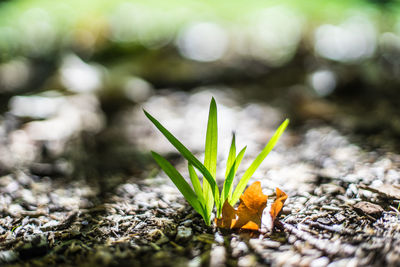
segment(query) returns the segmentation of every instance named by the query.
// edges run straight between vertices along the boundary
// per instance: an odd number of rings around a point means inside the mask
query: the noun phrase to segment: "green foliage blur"
[[[88,0],[84,1],[76,0],[62,1],[40,0],[21,0],[0,2],[0,59],[5,60],[21,55],[34,57],[50,55],[68,49],[73,49],[91,54],[110,46],[142,46],[152,49],[156,49],[171,41],[183,26],[191,22],[208,20],[215,21],[229,28],[239,29],[251,23],[251,18],[260,10],[278,5],[286,7],[293,11],[297,16],[306,21],[306,27],[311,29],[313,25],[325,23],[338,23],[351,13],[362,13],[381,24],[383,28],[388,28],[399,19],[399,4],[394,1],[338,0],[332,1],[305,1],[283,0],[279,1],[243,0],[232,1],[224,0],[217,1],[175,0],[152,0],[148,1],[122,0],[109,1],[101,0]]]

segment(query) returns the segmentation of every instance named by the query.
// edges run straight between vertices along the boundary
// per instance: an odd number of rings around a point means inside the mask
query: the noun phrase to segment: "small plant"
[[[259,166],[273,148],[289,123],[288,118],[282,123],[264,148],[254,160],[250,166],[243,175],[234,191],[233,188],[233,182],[238,168],[243,158],[246,148],[245,146],[237,155],[236,152],[235,135],[233,135],[226,166],[225,179],[222,190],[220,194],[216,181],[217,151],[218,134],[217,119],[217,106],[214,98],[211,99],[206,135],[204,164],[199,161],[194,155],[159,122],[147,112],[143,111],[148,118],[161,132],[169,141],[182,155],[188,162],[188,169],[190,178],[193,188],[189,185],[180,173],[163,157],[152,150],[152,154],[155,160],[158,164],[170,178],[188,202],[203,218],[207,225],[211,225],[211,215],[215,203],[216,209],[216,218],[221,219],[223,206],[226,199],[232,207],[236,204],[243,192],[249,180]],[[203,175],[202,186],[196,169]]]

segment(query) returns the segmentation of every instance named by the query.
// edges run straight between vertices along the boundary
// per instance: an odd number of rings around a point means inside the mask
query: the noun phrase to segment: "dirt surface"
[[[1,170],[0,185],[0,263],[5,266],[48,265],[68,266],[257,266],[400,266],[400,213],[397,187],[400,183],[400,155],[386,150],[368,150],[353,143],[353,139],[332,124],[317,120],[298,127],[290,127],[250,181],[261,181],[264,193],[271,195],[270,206],[276,186],[290,195],[280,217],[281,224],[273,231],[269,227],[268,206],[264,212],[262,232],[258,233],[227,231],[205,226],[200,216],[193,211],[170,181],[148,157],[148,150],[154,150],[164,155],[185,174],[186,163],[145,118],[141,110],[143,106],[174,133],[178,138],[201,158],[204,144],[207,109],[211,96],[215,96],[218,104],[220,141],[217,178],[222,177],[232,130],[236,132],[238,147],[249,146],[239,172],[239,177],[261,149],[278,125],[289,114],[266,103],[243,101],[240,95],[225,88],[202,88],[188,93],[164,91],[146,99],[142,104],[129,106],[110,117],[103,113],[97,98],[89,95],[65,96],[59,98],[60,103],[46,114],[27,118],[16,103],[1,121],[2,143],[0,157]],[[314,114],[326,115],[326,107],[323,103],[319,112],[313,109]]]

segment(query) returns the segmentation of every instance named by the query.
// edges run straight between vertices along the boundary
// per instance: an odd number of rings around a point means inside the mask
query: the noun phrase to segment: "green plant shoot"
[[[204,164],[199,161],[192,153],[159,122],[147,112],[143,111],[148,118],[181,154],[188,162],[189,177],[192,184],[192,188],[180,173],[162,156],[152,151],[153,157],[157,163],[172,181],[195,211],[201,215],[207,225],[211,225],[211,216],[215,204],[217,218],[220,218],[223,204],[227,199],[232,206],[236,204],[245,189],[248,182],[251,177],[275,145],[286,128],[289,122],[288,118],[281,124],[267,144],[245,172],[234,191],[233,184],[236,173],[240,165],[246,150],[246,146],[236,155],[236,141],[235,134],[233,134],[227,161],[223,187],[220,195],[216,179],[218,137],[217,106],[214,98],[212,98],[210,105],[206,132]],[[203,177],[202,184],[196,170],[197,169]]]

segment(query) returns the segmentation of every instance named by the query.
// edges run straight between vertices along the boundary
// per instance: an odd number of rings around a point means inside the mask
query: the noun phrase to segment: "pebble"
[[[191,239],[191,238],[193,234],[192,228],[191,228],[184,226],[178,226],[177,230],[177,234],[175,240],[178,242],[185,242]]]
[[[359,265],[356,259],[357,258],[348,259],[350,258],[344,258],[346,259],[341,259],[336,261],[332,261],[327,267],[355,267]]]
[[[328,257],[321,257],[319,258],[318,258],[314,260],[310,263],[310,267],[323,267],[328,265],[330,261]]]
[[[193,221],[189,219],[184,221],[180,224],[187,227],[193,224]]]
[[[251,267],[256,265],[257,261],[256,257],[253,255],[247,255],[240,258],[239,258],[238,262],[238,266],[241,267]]]
[[[368,202],[365,201],[361,201],[353,206],[356,211],[360,213],[365,214],[378,218],[382,215],[383,211],[384,211],[381,206]]]
[[[344,215],[340,213],[337,213],[334,215],[336,220],[340,223],[344,221],[346,219],[346,215],[345,217]]]
[[[325,217],[321,218],[318,218],[317,221],[318,222],[322,224],[329,225],[332,223],[330,219]]]
[[[221,266],[225,266],[226,251],[224,246],[213,246],[210,253],[210,266],[214,266],[216,267]]]
[[[200,256],[194,258],[188,262],[188,267],[200,267],[201,265],[202,260]]]
[[[214,236],[214,238],[215,242],[219,244],[223,244],[224,243],[224,239],[222,235],[220,233],[216,232]]]
[[[281,245],[281,243],[279,242],[266,239],[267,240],[263,240],[262,244],[266,247],[271,248],[279,248]]]
[[[18,253],[12,250],[3,250],[5,251],[0,251],[0,263],[9,263],[15,261],[18,257]]]
[[[237,248],[240,252],[245,253],[247,253],[249,250],[245,242],[239,242],[237,246]]]
[[[137,230],[139,230],[145,228],[147,225],[148,224],[144,222],[140,222],[140,223],[136,225],[134,229]]]
[[[168,203],[167,205],[164,201],[160,200],[158,202],[158,207],[163,209],[167,209],[168,207]]]

